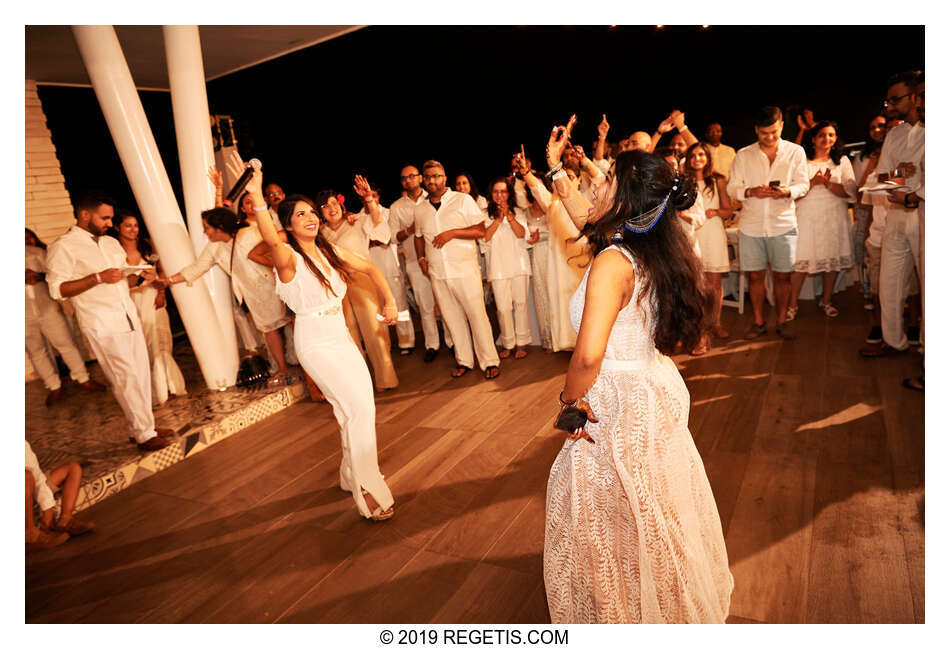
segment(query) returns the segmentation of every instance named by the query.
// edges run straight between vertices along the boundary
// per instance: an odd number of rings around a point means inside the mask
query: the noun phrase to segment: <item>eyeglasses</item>
[[[411,180],[413,178],[420,175],[421,174],[416,173],[415,174],[411,174],[400,176],[400,180],[403,181]]]
[[[894,97],[889,97],[884,100],[884,105],[895,105],[905,98],[909,96],[914,93],[908,93],[902,96]]]
[[[423,178],[426,181],[430,181],[445,177],[445,175],[443,174],[434,174],[430,175],[424,175]]]

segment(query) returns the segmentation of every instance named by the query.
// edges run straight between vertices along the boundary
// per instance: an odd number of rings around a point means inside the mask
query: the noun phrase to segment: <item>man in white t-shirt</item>
[[[447,189],[444,165],[434,160],[429,160],[423,166],[423,181],[429,196],[414,209],[416,255],[422,272],[428,275],[445,324],[451,333],[455,345],[456,367],[452,374],[457,379],[473,368],[476,356],[486,379],[495,379],[499,374],[499,357],[495,346],[490,323],[485,309],[483,288],[476,240],[485,236],[484,214],[470,195]]]
[[[105,235],[107,229],[112,227],[113,208],[111,199],[103,195],[90,194],[76,202],[76,225],[49,245],[47,257],[47,280],[50,296],[55,299],[71,299],[81,328],[112,388],[113,392],[127,420],[129,437],[141,450],[154,451],[168,446],[173,433],[170,429],[156,429],[151,407],[152,402],[150,366],[146,344],[137,310],[129,295],[129,275],[122,270],[127,266],[126,253],[116,238]],[[150,270],[143,273],[147,280],[155,280],[154,272]]]

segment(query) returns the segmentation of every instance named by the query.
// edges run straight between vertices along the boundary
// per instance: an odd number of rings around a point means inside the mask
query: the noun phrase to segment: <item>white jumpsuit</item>
[[[393,504],[394,499],[379,470],[376,444],[374,391],[368,368],[347,329],[342,308],[342,301],[347,289],[345,282],[320,253],[316,261],[317,267],[327,271],[333,293],[329,292],[311,271],[300,254],[293,250],[296,260],[296,274],[290,282],[284,283],[277,276],[276,285],[277,294],[296,314],[294,341],[300,363],[330,402],[340,427],[343,451],[340,472],[340,488],[351,492],[361,515],[368,518],[371,514],[360,489],[366,489],[384,511]]]

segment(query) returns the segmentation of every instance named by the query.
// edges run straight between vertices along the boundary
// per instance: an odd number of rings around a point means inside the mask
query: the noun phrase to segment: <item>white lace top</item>
[[[630,300],[620,311],[609,337],[604,358],[618,360],[649,360],[654,358],[656,352],[654,342],[655,320],[655,299],[653,295],[638,302],[638,286]],[[585,304],[587,283],[590,271],[590,266],[570,300],[570,314],[571,324],[575,331],[579,331]],[[621,246],[611,245],[602,252],[613,249],[624,255],[634,267],[635,273],[639,278],[640,273],[638,267],[631,254]]]

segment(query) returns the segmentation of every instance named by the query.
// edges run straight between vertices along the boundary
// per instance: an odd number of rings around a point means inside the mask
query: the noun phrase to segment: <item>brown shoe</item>
[[[71,537],[78,536],[93,531],[95,527],[94,523],[87,522],[71,517],[64,526],[58,520],[51,525],[51,530],[55,532],[65,532]]]
[[[92,379],[90,379],[83,383],[79,383],[79,387],[86,392],[98,392],[106,390],[105,386]]]
[[[45,401],[45,405],[48,407],[53,405],[63,399],[65,395],[64,389],[61,387],[56,389],[49,392]]]
[[[146,451],[153,451],[160,450],[167,447],[172,443],[170,439],[163,437],[155,436],[142,443],[137,443],[137,447],[141,450]]]
[[[50,532],[40,529],[37,539],[31,542],[26,542],[26,551],[30,552],[54,547],[66,542],[71,536],[65,532]]]

